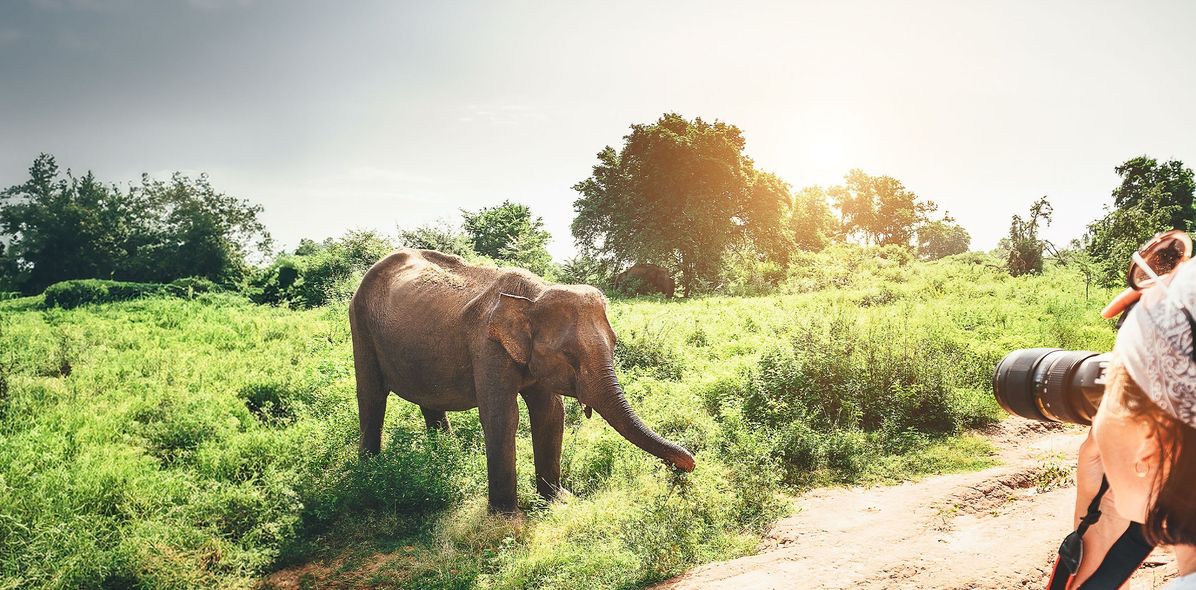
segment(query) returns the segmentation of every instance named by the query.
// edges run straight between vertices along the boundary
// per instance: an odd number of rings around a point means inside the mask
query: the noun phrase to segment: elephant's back
[[[382,259],[367,271],[351,302],[351,310],[354,315],[365,314],[374,318],[390,315],[400,311],[427,308],[429,312],[439,315],[461,307],[492,285],[501,271],[472,265],[457,256],[436,251],[404,248],[393,252]]]

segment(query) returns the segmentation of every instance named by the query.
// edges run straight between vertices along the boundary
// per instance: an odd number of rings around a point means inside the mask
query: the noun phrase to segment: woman
[[[1102,475],[1108,479],[1109,489],[1102,501],[1103,516],[1083,537],[1083,559],[1071,588],[1079,588],[1102,561],[1111,545],[1126,531],[1130,521],[1143,523],[1143,531],[1150,542],[1173,546],[1179,577],[1168,585],[1166,590],[1196,590],[1196,352],[1194,338],[1196,299],[1196,263],[1184,262],[1160,280],[1140,255],[1134,255],[1139,271],[1150,277],[1135,284],[1135,266],[1131,266],[1131,287],[1142,294],[1136,306],[1129,310],[1116,341],[1106,389],[1087,441],[1081,447],[1077,482],[1076,523],[1100,487]],[[1126,297],[1119,297],[1120,307],[1125,307]]]

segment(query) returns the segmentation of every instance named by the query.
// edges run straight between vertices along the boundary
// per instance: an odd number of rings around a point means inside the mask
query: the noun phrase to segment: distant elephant
[[[486,447],[490,509],[497,512],[516,512],[515,440],[518,418],[516,393],[523,397],[529,413],[538,493],[551,500],[560,489],[560,463],[564,418],[563,394],[578,399],[588,418],[592,408],[631,443],[685,471],[693,471],[694,459],[686,449],[664,439],[644,424],[629,406],[612,366],[616,337],[606,316],[606,301],[601,292],[591,286],[549,284],[524,269],[475,267],[456,256],[429,250],[403,249],[386,256],[366,273],[349,306],[361,433],[360,450],[366,457],[379,452],[384,414],[389,391],[420,406],[428,428],[449,430],[446,412],[478,408]]]
[[[616,275],[613,282],[615,289],[627,292],[631,294],[642,294],[661,293],[670,298],[674,296],[675,288],[675,283],[669,271],[658,265],[647,263],[638,263]]]

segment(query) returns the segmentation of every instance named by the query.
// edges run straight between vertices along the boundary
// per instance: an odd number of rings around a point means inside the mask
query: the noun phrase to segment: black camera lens
[[[1001,407],[1011,414],[1040,421],[1061,422],[1090,425],[1103,391],[1102,372],[1107,363],[1107,355],[1086,351],[1070,351],[1053,348],[1020,349],[1009,354],[998,364],[993,377],[994,394]]]

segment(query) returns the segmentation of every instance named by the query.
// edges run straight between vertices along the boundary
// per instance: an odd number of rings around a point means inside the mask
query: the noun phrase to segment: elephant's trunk
[[[695,463],[693,456],[684,448],[663,438],[646,425],[642,421],[631,408],[615,375],[613,366],[608,365],[599,373],[596,399],[586,400],[582,402],[591,406],[623,437],[645,451],[660,458],[684,471],[689,472],[694,469]]]

